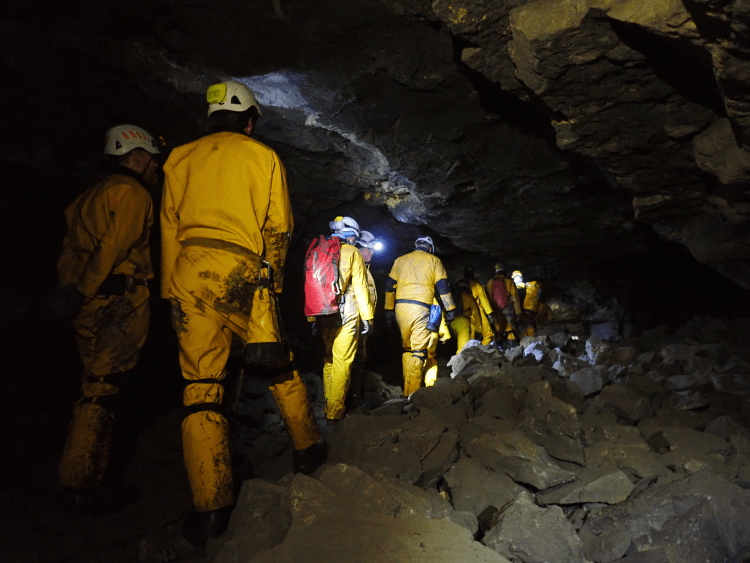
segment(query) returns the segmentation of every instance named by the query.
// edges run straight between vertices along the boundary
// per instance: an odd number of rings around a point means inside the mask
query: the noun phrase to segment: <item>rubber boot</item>
[[[293,451],[293,468],[295,473],[311,474],[327,460],[328,448],[324,444],[316,443],[306,449]]]
[[[229,506],[205,512],[193,512],[189,513],[181,529],[181,534],[188,542],[197,547],[205,548],[209,540],[219,537],[228,527],[231,514],[234,506]]]

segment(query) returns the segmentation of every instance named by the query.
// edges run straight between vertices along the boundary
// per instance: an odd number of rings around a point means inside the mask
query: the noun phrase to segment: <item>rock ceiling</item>
[[[696,259],[750,289],[750,156],[749,0],[434,0],[228,1],[127,0],[87,6],[33,0],[11,7],[2,20],[3,65],[10,80],[2,104],[11,110],[1,142],[4,162],[71,179],[87,179],[103,131],[115,122],[134,122],[163,135],[172,146],[194,139],[203,132],[205,87],[215,80],[231,77],[252,86],[265,110],[258,137],[278,151],[287,166],[298,228],[303,237],[320,232],[337,212],[353,213],[365,225],[389,229],[406,246],[417,232],[432,233],[446,250],[490,254],[520,265],[590,263],[625,255],[647,253],[659,239],[682,243]]]

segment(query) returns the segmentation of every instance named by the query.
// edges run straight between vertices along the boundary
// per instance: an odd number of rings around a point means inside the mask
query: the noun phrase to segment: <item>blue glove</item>
[[[385,313],[385,317],[387,326],[390,328],[392,327],[395,320],[395,312],[392,310],[386,310]]]
[[[317,334],[317,326],[316,321],[312,321],[314,322],[311,322],[311,332],[312,336],[316,336]]]

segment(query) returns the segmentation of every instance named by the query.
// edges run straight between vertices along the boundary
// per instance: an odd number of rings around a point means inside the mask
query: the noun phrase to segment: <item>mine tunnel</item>
[[[749,13],[741,1],[515,0],[489,2],[402,0],[125,1],[80,5],[61,0],[31,0],[6,6],[0,21],[4,71],[2,157],[4,182],[3,227],[7,259],[2,278],[4,379],[1,561],[16,563],[426,561],[542,563],[750,562],[750,84]],[[247,365],[226,380],[234,502],[227,530],[199,546],[185,538],[184,525],[194,511],[181,437],[184,386],[169,301],[160,297],[162,171],[153,201],[148,335],[121,401],[107,472],[110,479],[131,484],[134,494],[121,506],[99,513],[72,510],[61,494],[58,469],[84,372],[71,323],[50,314],[67,225],[64,210],[107,174],[103,153],[106,130],[123,123],[139,126],[159,140],[161,166],[176,149],[207,135],[207,88],[229,80],[251,89],[262,111],[252,137],[275,152],[285,168],[294,223],[279,303],[284,339],[293,354],[328,457],[311,475],[293,471],[293,445],[268,385]],[[469,265],[483,286],[492,280],[497,262],[540,283],[551,318],[511,346],[474,338],[460,351],[455,336],[436,344],[437,380],[404,398],[401,334],[384,311],[394,260],[415,251],[415,240],[428,236],[453,288]],[[365,363],[358,366],[362,397],[332,429],[327,427],[323,378],[324,344],[305,316],[305,251],[339,217],[350,217],[384,244],[369,265],[378,295]]]

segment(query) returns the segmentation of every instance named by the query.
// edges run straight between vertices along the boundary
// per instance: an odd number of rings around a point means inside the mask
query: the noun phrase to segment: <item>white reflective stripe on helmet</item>
[[[229,81],[211,85],[207,90],[206,97],[209,104],[208,117],[215,111],[222,110],[236,112],[243,112],[251,107],[255,107],[258,111],[258,115],[262,115],[261,109],[253,92],[245,85],[236,81]]]
[[[347,236],[351,236],[360,237],[360,231],[358,223],[350,217],[344,216],[339,216],[329,223],[329,228],[337,234]]]
[[[125,124],[112,127],[106,132],[104,154],[108,155],[119,156],[126,154],[136,148],[140,148],[152,154],[159,154],[159,150],[155,139],[145,130],[139,127]]]
[[[434,246],[433,241],[430,236],[427,236],[423,237],[419,237],[415,242],[415,248],[418,248],[420,246],[429,246],[431,252],[434,252]]]

